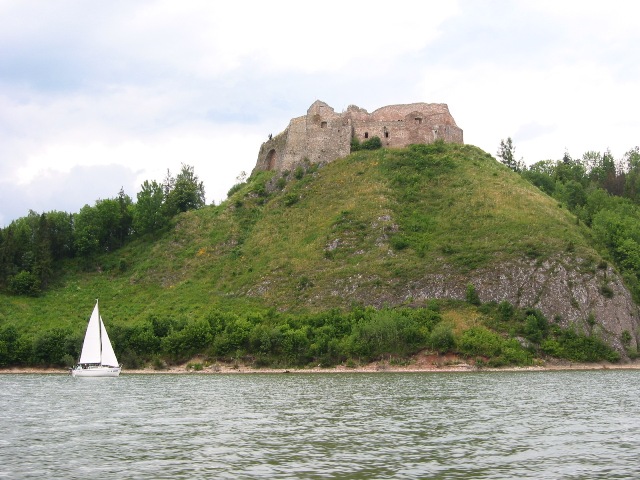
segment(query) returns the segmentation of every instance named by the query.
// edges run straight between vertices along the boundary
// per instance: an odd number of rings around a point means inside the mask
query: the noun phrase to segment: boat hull
[[[79,368],[75,368],[71,370],[71,375],[75,377],[118,377],[120,373],[121,369],[120,367],[113,367],[99,366],[101,367]]]

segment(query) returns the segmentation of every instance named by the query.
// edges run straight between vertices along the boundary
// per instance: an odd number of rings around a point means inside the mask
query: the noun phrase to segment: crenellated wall
[[[385,106],[369,114],[365,109],[351,105],[344,113],[336,113],[333,108],[321,101],[316,101],[309,108],[306,115],[291,120],[288,127],[281,133],[271,138],[261,146],[255,170],[290,170],[297,164],[305,160],[311,163],[327,163],[350,154],[352,137],[362,142],[375,136],[380,138],[384,147],[403,147],[411,144],[424,143],[431,143],[440,138],[449,143],[463,143],[463,132],[456,124],[446,104],[434,104],[420,103]]]

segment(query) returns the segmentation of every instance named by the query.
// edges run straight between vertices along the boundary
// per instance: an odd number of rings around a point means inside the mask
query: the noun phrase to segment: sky
[[[122,188],[134,201],[144,180],[162,182],[168,172],[175,176],[183,164],[191,166],[205,187],[206,203],[221,203],[242,172],[252,172],[261,143],[286,128],[290,119],[304,115],[314,100],[323,100],[340,113],[353,104],[371,112],[386,105],[421,102],[446,103],[467,142],[495,155],[501,140],[512,137],[517,158],[529,165],[541,160],[559,160],[566,151],[575,158],[588,151],[609,151],[617,158],[640,143],[640,54],[639,3],[630,1],[489,0],[343,1],[327,0],[311,3],[298,1],[122,0],[0,0],[0,228],[32,211],[39,213],[57,210],[74,213],[100,199],[115,198]]]

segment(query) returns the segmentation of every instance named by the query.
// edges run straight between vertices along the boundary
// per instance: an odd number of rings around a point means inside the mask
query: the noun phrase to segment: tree
[[[554,177],[556,169],[556,163],[551,160],[546,160],[537,162],[528,168],[523,170],[522,175],[533,184],[549,195],[553,195],[555,190],[555,184]]]
[[[0,367],[5,367],[23,363],[27,363],[31,354],[31,342],[19,333],[18,329],[13,325],[5,325],[0,328]]]
[[[175,185],[175,179],[171,174],[169,169],[168,168],[162,185],[165,198],[169,196],[170,193],[173,189]]]
[[[556,181],[561,183],[565,183],[571,180],[574,180],[584,186],[587,186],[589,182],[584,165],[579,161],[572,160],[566,153],[563,162],[556,162],[555,172],[554,176]]]
[[[124,244],[130,236],[132,232],[133,218],[133,212],[134,208],[132,199],[124,193],[124,191],[122,187],[117,197],[117,201],[119,208],[119,215],[115,234],[121,247]]]
[[[584,187],[578,182],[574,180],[570,180],[560,188],[557,190],[557,196],[566,203],[570,210],[575,210],[576,208],[585,204],[587,196]]]
[[[519,173],[522,169],[522,160],[518,161],[515,157],[515,147],[511,138],[512,137],[508,137],[506,141],[501,140],[499,149],[497,153],[497,156],[502,163],[512,170]]]
[[[117,198],[97,200],[94,206],[85,205],[75,217],[74,242],[78,254],[87,256],[98,251],[112,251],[122,247],[131,234],[133,217],[133,204],[131,198],[121,190]]]
[[[198,209],[205,206],[205,196],[204,185],[194,173],[194,167],[182,163],[181,171],[176,177],[172,183],[169,178],[165,183],[165,189],[173,183],[173,187],[166,196],[165,206],[166,210],[170,216],[186,211]]]
[[[42,365],[49,366],[54,365],[61,366],[65,366],[65,357],[69,356],[73,358],[77,357],[76,339],[68,329],[58,328],[53,329],[42,332],[35,338],[33,346],[33,359],[35,363]]]
[[[627,173],[625,179],[624,196],[632,200],[637,203],[640,198],[640,148],[637,146],[625,153],[624,160],[626,164],[626,169]]]
[[[34,243],[32,249],[34,256],[34,265],[32,271],[39,279],[40,286],[46,287],[53,274],[53,264],[51,240],[51,233],[50,224],[46,215],[44,213],[40,216],[37,229],[34,235]]]
[[[596,185],[615,195],[620,196],[624,193],[625,176],[623,171],[618,166],[610,151],[607,150],[603,155],[598,152],[591,151],[584,153],[582,161],[589,175],[590,180]]]
[[[54,261],[72,257],[74,253],[73,238],[73,216],[68,213],[60,211],[52,211],[45,214],[48,222],[49,234],[51,245],[51,254]]]
[[[164,214],[163,208],[165,195],[164,194],[163,186],[154,181],[150,182],[145,180],[141,187],[141,191],[137,195],[137,202],[134,208],[133,221],[134,230],[139,234],[144,234],[156,232],[162,228],[167,224],[167,218]]]

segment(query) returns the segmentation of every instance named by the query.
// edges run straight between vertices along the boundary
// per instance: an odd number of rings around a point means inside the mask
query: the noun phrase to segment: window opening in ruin
[[[364,134],[364,138],[367,139],[368,139],[368,132],[365,132]]]
[[[322,121],[321,124],[321,128],[325,128],[327,127],[327,123],[326,121]]]
[[[385,138],[389,138],[389,132],[385,130],[384,134]]]
[[[271,149],[267,155],[266,160],[266,169],[268,170],[272,170],[275,168],[276,158],[277,157],[275,149]]]
[[[415,120],[416,124],[418,124],[418,125],[422,123],[422,118],[420,117],[416,117]]]

